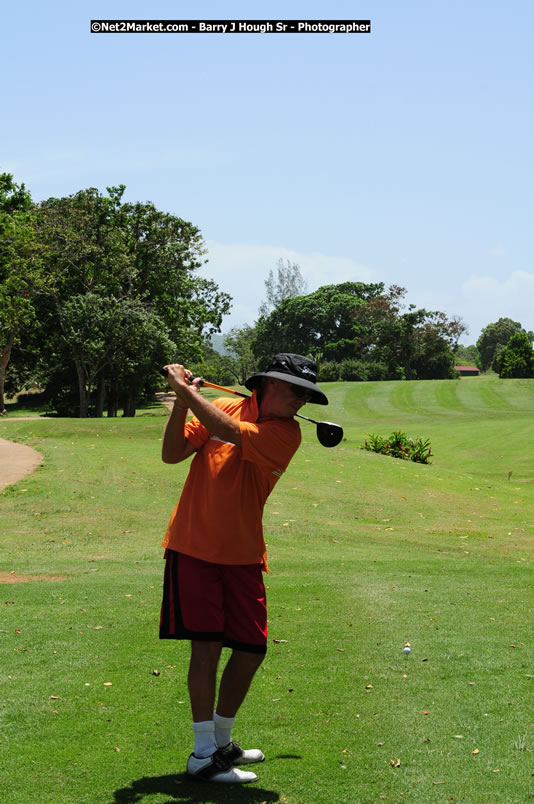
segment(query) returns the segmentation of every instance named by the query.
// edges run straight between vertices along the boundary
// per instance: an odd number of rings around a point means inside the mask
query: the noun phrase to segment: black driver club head
[[[341,426],[330,422],[323,421],[317,423],[316,431],[319,442],[326,447],[334,447],[343,439],[343,430]]]

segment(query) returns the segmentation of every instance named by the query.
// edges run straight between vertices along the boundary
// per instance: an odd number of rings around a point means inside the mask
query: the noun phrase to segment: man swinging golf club
[[[261,522],[265,501],[301,443],[300,427],[293,418],[307,401],[325,405],[329,402],[316,383],[316,363],[297,354],[278,354],[266,371],[255,374],[244,383],[253,396],[249,398],[206,400],[197,392],[200,381],[180,364],[166,365],[168,381],[177,396],[163,437],[162,458],[165,463],[175,464],[196,453],[178,503],[172,515],[163,542],[166,560],[160,630],[161,639],[185,639],[191,642],[188,686],[193,720],[194,748],[187,762],[187,774],[206,781],[243,783],[257,780],[256,773],[238,768],[265,760],[260,749],[243,749],[231,738],[235,716],[266,653],[267,629],[266,596],[261,572],[268,570]],[[223,646],[232,650],[216,691],[217,666]],[[186,423],[187,409],[193,412],[194,418]]]

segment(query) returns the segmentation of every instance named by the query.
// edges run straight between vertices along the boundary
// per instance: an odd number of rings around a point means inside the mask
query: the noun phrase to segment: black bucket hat
[[[310,391],[310,402],[315,404],[328,405],[328,400],[326,396],[316,385],[317,367],[316,363],[301,355],[289,353],[280,353],[275,356],[272,362],[265,371],[254,374],[245,382],[245,387],[252,392],[257,385],[260,377],[272,377],[304,388]]]

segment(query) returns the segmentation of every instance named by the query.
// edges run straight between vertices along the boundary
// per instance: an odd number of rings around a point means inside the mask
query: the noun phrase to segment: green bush
[[[358,360],[352,360],[348,359],[342,361],[339,366],[341,379],[345,381],[366,381],[368,378],[368,365],[362,361]]]
[[[318,376],[320,381],[327,382],[334,382],[340,380],[340,364],[336,362],[332,361],[328,361],[320,364]]]
[[[374,434],[369,434],[362,449],[406,460],[428,464],[432,452],[430,443],[428,439],[407,437],[406,434],[400,431],[395,431],[387,438]]]
[[[389,379],[401,379],[402,377],[398,376],[392,377],[389,372],[386,364],[378,361],[370,361],[365,364],[368,380],[373,381],[381,381]],[[397,369],[396,373],[399,373]]]

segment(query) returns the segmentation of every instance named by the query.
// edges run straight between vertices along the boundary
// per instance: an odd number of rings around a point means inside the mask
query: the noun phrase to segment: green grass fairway
[[[0,572],[15,583],[0,584],[1,800],[14,804],[158,804],[201,802],[316,804],[388,802],[500,804],[534,798],[534,599],[532,569],[534,550],[534,381],[479,377],[451,381],[324,384],[331,401],[329,408],[307,405],[304,414],[342,424],[346,437],[337,448],[324,449],[315,438],[315,426],[302,421],[303,445],[267,504],[264,518],[271,573],[267,578],[270,613],[269,650],[238,719],[234,736],[245,746],[262,748],[268,760],[257,768],[259,783],[244,788],[193,783],[182,774],[192,743],[186,683],[187,645],[157,641],[162,563],[161,539],[187,471],[187,465],[165,466],[159,460],[164,420],[156,407],[133,419],[0,421],[0,437],[21,441],[41,451],[46,461],[37,472],[1,493]],[[431,439],[434,456],[428,467],[360,450],[368,433],[389,435],[394,429]],[[411,643],[411,656],[402,654],[405,643]]]

